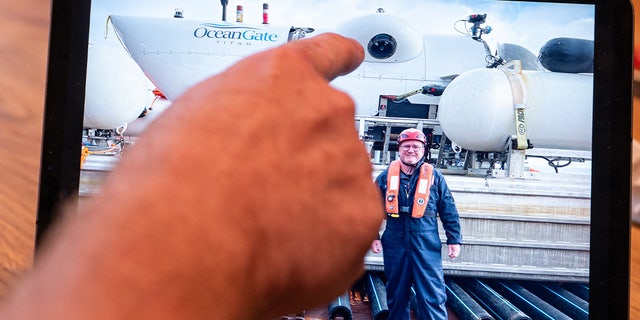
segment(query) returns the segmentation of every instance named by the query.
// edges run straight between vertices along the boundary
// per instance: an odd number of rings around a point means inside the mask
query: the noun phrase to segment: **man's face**
[[[408,165],[415,165],[421,160],[424,155],[425,149],[424,151],[424,146],[421,142],[417,141],[410,140],[400,143],[399,150],[400,158],[402,162]]]

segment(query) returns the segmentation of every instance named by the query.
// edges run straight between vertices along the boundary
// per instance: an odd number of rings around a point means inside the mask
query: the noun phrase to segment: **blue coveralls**
[[[447,319],[445,286],[442,265],[442,245],[438,234],[437,215],[439,215],[447,237],[447,244],[462,244],[458,211],[442,174],[437,170],[433,169],[434,181],[430,189],[430,195],[427,208],[422,218],[412,218],[411,214],[416,182],[420,174],[419,168],[424,162],[420,162],[411,177],[400,172],[400,191],[398,195],[400,214],[399,218],[387,217],[386,228],[381,239],[383,249],[384,269],[387,280],[386,286],[390,320],[410,319],[410,309],[409,305],[410,291],[413,284],[416,295],[417,316],[421,319]],[[382,193],[385,202],[388,168],[375,179]]]

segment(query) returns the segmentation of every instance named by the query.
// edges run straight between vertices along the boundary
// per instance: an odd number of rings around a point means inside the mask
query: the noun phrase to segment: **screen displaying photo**
[[[485,313],[497,319],[507,314],[540,319],[539,311],[556,318],[588,318],[589,302],[593,103],[594,79],[595,4],[469,0],[387,1],[230,1],[226,6],[217,1],[154,1],[92,0],[91,9],[80,184],[80,199],[100,192],[100,184],[149,124],[195,83],[221,72],[245,56],[330,31],[358,40],[365,50],[365,60],[354,72],[334,80],[331,84],[349,94],[355,102],[354,126],[371,158],[372,180],[399,156],[398,134],[406,128],[416,128],[426,135],[425,159],[444,175],[459,212],[463,243],[459,258],[448,258],[444,229],[440,233],[449,312],[461,316],[465,311],[460,302],[466,296],[477,304],[476,315]],[[382,253],[368,253],[365,259],[367,277],[350,292],[351,304],[370,305],[373,313],[385,313],[384,301],[373,301],[384,294],[384,287],[372,285],[377,281],[385,283]],[[224,157],[224,150],[211,150],[211,165],[215,165],[216,157]],[[498,306],[496,296],[510,302]],[[373,308],[375,302],[382,303],[379,309]]]

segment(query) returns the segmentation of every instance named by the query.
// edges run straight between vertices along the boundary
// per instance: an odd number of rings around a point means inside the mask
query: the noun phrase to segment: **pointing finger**
[[[290,45],[307,57],[307,61],[324,77],[329,81],[333,80],[335,77],[346,74],[352,71],[360,65],[364,58],[364,50],[360,44],[354,40],[332,33],[326,33],[314,37],[292,42]]]

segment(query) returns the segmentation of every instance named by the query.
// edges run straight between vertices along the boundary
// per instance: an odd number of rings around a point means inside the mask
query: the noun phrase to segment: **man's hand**
[[[371,251],[374,253],[380,253],[382,250],[382,246],[381,241],[376,239],[376,240],[373,241],[371,245]]]
[[[279,315],[328,302],[349,287],[363,273],[363,259],[380,226],[384,213],[371,177],[371,166],[365,149],[354,128],[354,103],[346,94],[331,87],[329,81],[356,68],[364,57],[363,48],[356,42],[331,33],[295,42],[246,58],[219,75],[208,79],[190,89],[150,125],[112,173],[99,194],[81,207],[81,214],[70,215],[55,234],[53,244],[38,261],[34,274],[8,309],[9,319],[29,312],[37,319],[88,319],[154,319],[199,318],[270,319]],[[40,294],[37,309],[30,308],[36,292]]]
[[[153,124],[113,181],[118,185],[112,197],[123,198],[134,188],[155,190],[155,209],[143,215],[148,220],[160,210],[166,217],[167,234],[154,241],[169,242],[178,241],[174,251],[164,253],[180,257],[184,246],[198,246],[201,265],[181,272],[200,273],[199,288],[205,292],[207,287],[216,292],[221,282],[234,279],[234,286],[247,286],[244,299],[264,302],[274,317],[286,310],[294,311],[329,300],[344,291],[363,272],[363,258],[380,225],[383,214],[378,193],[371,179],[371,167],[367,154],[354,129],[354,103],[348,96],[330,86],[327,82],[356,68],[363,58],[362,48],[354,41],[335,35],[321,35],[307,40],[297,41],[246,59],[219,76],[211,78],[192,88]],[[181,238],[170,237],[177,224],[181,225]],[[221,265],[233,266],[226,275],[219,270]],[[146,174],[138,173],[139,179],[131,179],[131,175],[141,171],[144,165]]]
[[[448,246],[448,256],[451,258],[456,258],[458,257],[460,253],[461,247],[459,244],[451,244],[449,245]]]

